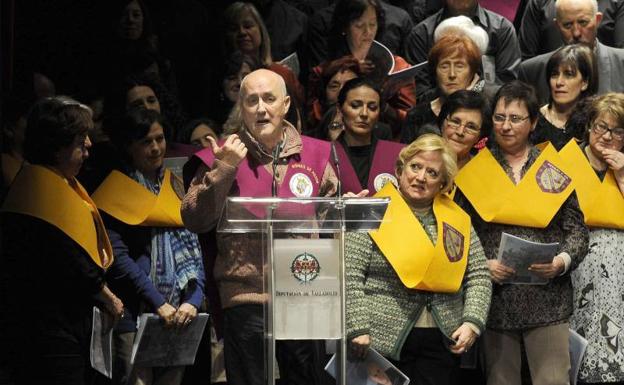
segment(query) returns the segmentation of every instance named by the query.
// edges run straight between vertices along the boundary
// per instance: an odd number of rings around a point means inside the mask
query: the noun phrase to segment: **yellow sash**
[[[77,243],[82,248],[98,266],[106,269],[112,264],[113,260],[112,248],[102,221],[95,205],[86,192],[78,182],[74,180],[68,182],[48,168],[36,165],[25,165],[16,177],[7,196],[1,211],[23,214],[38,218],[56,227]]]
[[[374,197],[390,197],[391,201],[385,214],[384,221],[378,230],[370,231],[369,234],[398,275],[404,285],[409,288],[437,292],[453,293],[459,290],[465,272],[470,244],[471,221],[469,216],[446,195],[439,195],[434,199],[433,211],[437,221],[437,239],[434,246],[416,217],[395,187],[389,182]]]
[[[624,229],[624,197],[621,192],[616,181],[612,170],[608,170],[603,181],[601,182],[581,149],[575,141],[571,141],[560,150],[560,155],[568,164],[571,177],[576,181],[576,190],[580,207],[584,215],[586,225],[594,227],[600,227],[618,229]]]
[[[456,178],[455,182],[479,214],[484,221],[538,228],[545,228],[574,189],[574,183],[567,170],[565,164],[551,144],[547,144],[542,150],[539,156],[516,186],[486,147],[463,167]]]
[[[135,225],[161,227],[184,227],[180,216],[181,200],[175,191],[173,185],[175,176],[171,173],[169,169],[165,169],[164,175],[160,192],[156,195],[134,180],[118,171],[113,171],[91,196],[101,210],[121,221],[130,225]]]

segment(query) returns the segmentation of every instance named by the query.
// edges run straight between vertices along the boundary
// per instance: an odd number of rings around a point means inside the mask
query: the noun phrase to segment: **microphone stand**
[[[275,309],[273,301],[275,297],[275,288],[274,284],[275,280],[273,245],[274,236],[273,215],[278,204],[274,203],[269,206],[267,216],[268,214],[268,237],[267,241],[268,249],[267,255],[268,259],[267,263],[269,271],[266,281],[267,292],[271,294],[267,306],[265,315],[268,334],[267,349],[266,347],[267,358],[266,362],[267,382],[270,385],[274,385],[276,380],[275,365],[275,356],[276,346],[274,321],[275,319]],[[277,198],[277,168],[280,154],[284,143],[280,141],[273,150],[272,155],[272,197]]]
[[[345,244],[346,220],[346,206],[342,196],[342,189],[340,163],[336,148],[336,144],[333,140],[331,143],[331,155],[336,171],[338,181],[337,186],[338,201],[337,206],[340,214],[339,251],[339,271],[341,299],[341,338],[338,342],[337,351],[339,360],[337,364],[338,368],[336,379],[337,384],[342,385],[347,385],[347,379],[346,375],[347,353],[346,326],[346,289],[345,252],[344,248]]]
[[[276,146],[273,151],[272,156],[273,160],[272,161],[272,170],[273,174],[272,183],[272,197],[277,197],[277,168],[280,154],[283,146],[283,142],[281,140]]]

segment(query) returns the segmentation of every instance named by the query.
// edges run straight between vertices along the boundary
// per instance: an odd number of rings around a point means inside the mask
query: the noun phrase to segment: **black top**
[[[529,0],[526,6],[519,31],[520,46],[523,60],[555,50],[564,44],[554,18],[556,17],[555,0]],[[620,48],[624,47],[624,2],[616,0],[598,0],[598,10],[604,14],[598,29],[598,40],[606,45]]]
[[[485,29],[489,37],[489,44],[485,56],[492,58],[495,70],[495,79],[488,79],[486,74],[486,82],[502,84],[517,78],[517,68],[521,59],[519,45],[513,24],[502,16],[477,5],[475,12],[469,16],[475,24]],[[451,16],[445,7],[414,27],[407,38],[405,49],[405,57],[412,65],[426,61],[430,50],[434,43],[433,37],[435,29],[442,21]],[[417,100],[422,100],[424,96],[436,87],[436,80],[427,67],[417,73],[415,78]]]
[[[104,286],[104,272],[77,243],[56,227],[40,219],[27,215],[5,212],[0,216],[2,223],[3,250],[0,269],[1,295],[0,308],[8,324],[1,332],[6,333],[1,339],[17,342],[16,348],[30,349],[29,355],[40,353],[34,345],[49,338],[58,338],[79,343],[89,340],[91,314],[95,296]],[[88,354],[88,349],[81,353]]]
[[[563,128],[558,128],[548,121],[540,111],[535,130],[531,135],[530,139],[533,144],[538,144],[543,142],[550,141],[557,150],[559,150],[563,147],[574,137],[581,141],[582,137],[582,132],[577,132],[578,130],[572,128],[567,125]]]
[[[420,103],[408,111],[405,123],[401,135],[400,143],[409,144],[423,134],[428,133],[434,133],[439,135],[441,134],[440,129],[437,125],[437,117],[431,109],[431,104],[429,101]]]
[[[338,139],[339,142],[343,147],[356,173],[361,186],[365,189],[368,185],[369,174],[372,164],[373,152],[376,146],[377,138],[373,134],[371,138],[371,144],[362,146],[348,146],[345,139],[344,134],[342,134]]]
[[[333,4],[316,12],[310,19],[308,33],[308,56],[310,68],[331,59],[337,58],[329,58],[328,48],[327,35],[331,29],[331,23],[335,6]],[[385,13],[385,21],[384,32],[382,36],[378,36],[376,39],[386,46],[393,54],[402,56],[405,41],[413,26],[411,19],[407,12],[400,8],[381,1],[381,5]]]

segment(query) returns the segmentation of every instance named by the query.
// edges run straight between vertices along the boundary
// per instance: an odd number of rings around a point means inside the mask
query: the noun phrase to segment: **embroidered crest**
[[[550,162],[547,159],[539,168],[536,174],[536,182],[542,191],[548,193],[560,193],[566,189],[571,182],[572,179]]]
[[[313,186],[310,177],[305,174],[301,173],[295,173],[290,179],[289,183],[289,187],[292,193],[297,197],[311,197],[313,190]]]
[[[301,282],[305,284],[310,282],[317,278],[319,274],[320,270],[320,266],[318,261],[315,256],[309,253],[305,252],[302,254],[300,254],[295,257],[291,265],[291,271],[296,279]]]
[[[448,224],[443,222],[443,239],[444,249],[447,256],[450,262],[455,262],[460,261],[463,255],[464,251],[464,236],[457,230]]]
[[[394,186],[398,188],[398,182],[395,176],[391,174],[387,173],[381,173],[376,176],[373,182],[373,185],[376,192],[380,191],[388,182],[392,183]]]

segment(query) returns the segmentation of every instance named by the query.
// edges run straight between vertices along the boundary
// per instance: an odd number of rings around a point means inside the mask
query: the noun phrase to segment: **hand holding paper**
[[[562,257],[556,255],[550,263],[533,264],[529,266],[528,270],[533,273],[543,278],[550,279],[556,277],[560,275],[564,272],[565,268],[565,264]]]
[[[166,327],[170,327],[173,326],[175,319],[174,321],[174,317],[176,314],[176,310],[173,306],[168,303],[165,303],[157,309],[157,313],[159,317],[161,317],[164,322]]]
[[[366,334],[353,338],[351,341],[351,352],[353,357],[360,359],[366,358],[367,353],[371,343],[370,335]]]
[[[499,261],[494,259],[492,259],[487,261],[488,266],[493,281],[500,284],[504,281],[514,276],[516,273],[514,269],[510,267],[506,266]]]

